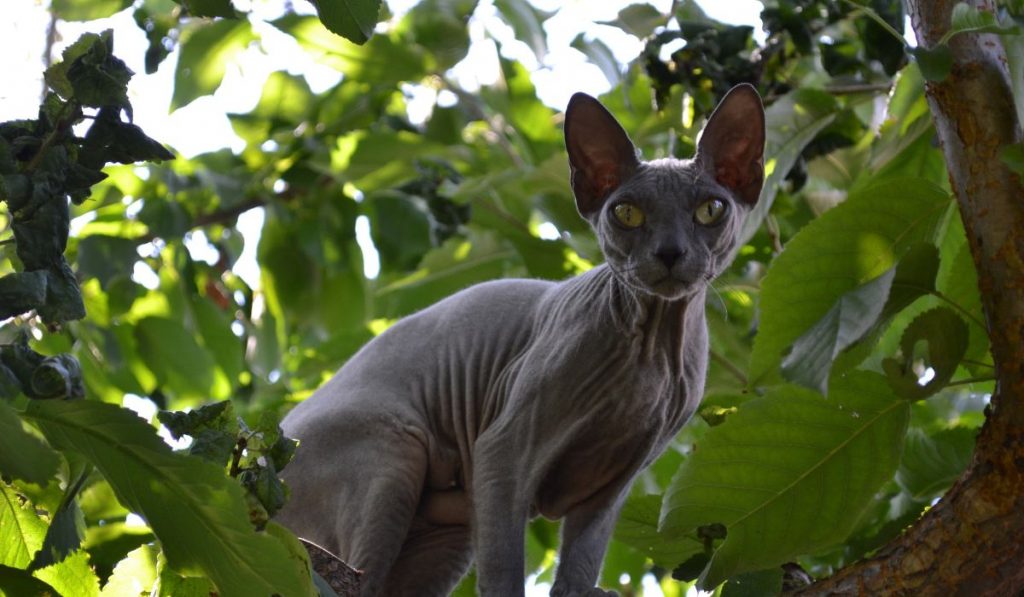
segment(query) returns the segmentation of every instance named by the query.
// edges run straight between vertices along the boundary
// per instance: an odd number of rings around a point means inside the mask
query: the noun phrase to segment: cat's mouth
[[[705,277],[701,275],[676,274],[671,272],[663,272],[644,279],[637,275],[636,283],[642,290],[659,297],[670,300],[676,300],[692,296],[704,285]]]

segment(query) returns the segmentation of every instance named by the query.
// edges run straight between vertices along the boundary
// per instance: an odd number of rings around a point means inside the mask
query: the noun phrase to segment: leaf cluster
[[[225,2],[146,0],[133,5],[135,21],[147,34],[146,70],[153,71],[175,51],[173,110],[216,92],[242,54],[258,56],[270,27],[337,77],[324,87],[287,72],[271,73],[253,109],[228,116],[240,146],[144,167],[107,166],[97,179],[66,177],[94,199],[71,203],[45,250],[70,257],[69,279],[89,315],[56,334],[42,334],[38,320],[18,318],[30,333],[0,351],[0,386],[10,395],[67,395],[81,391],[48,355],[70,354],[78,360],[87,401],[0,402],[0,470],[7,477],[0,514],[32,531],[2,539],[0,581],[86,595],[138,584],[161,594],[219,591],[309,593],[308,562],[289,534],[268,520],[288,496],[276,478],[295,445],[276,428],[281,413],[318,387],[365,342],[402,317],[474,283],[512,275],[563,280],[601,260],[595,237],[572,204],[557,111],[541,101],[528,68],[507,57],[528,51],[542,65],[552,51],[544,26],[557,16],[522,0],[495,1],[493,12],[516,36],[490,29],[471,0],[422,0],[401,16],[388,15],[376,2],[321,3],[318,17],[288,12],[265,24]],[[601,97],[647,158],[691,156],[702,121],[723,91],[740,80],[755,83],[767,100],[766,190],[748,219],[734,265],[717,281],[706,305],[712,347],[707,394],[699,414],[634,486],[609,546],[601,585],[636,594],[651,575],[670,593],[691,584],[727,593],[771,594],[870,554],[919,517],[967,465],[991,385],[992,365],[970,249],[955,211],[922,90],[932,71],[891,29],[903,27],[900,2],[766,1],[764,43],[751,29],[714,23],[691,2],[675,2],[672,15],[638,3],[603,24],[640,39],[646,49],[624,66],[600,39],[583,33],[571,44],[603,72],[612,89]],[[88,76],[67,67],[48,76],[56,87],[38,121],[0,124],[0,165],[8,195],[29,204],[35,188],[72,162],[94,174],[105,163],[164,156],[134,125],[118,91],[123,74],[104,37],[76,49]],[[50,269],[31,269],[0,244],[0,260],[19,269],[0,280],[0,306],[15,305],[13,289],[25,288],[23,304],[47,302]],[[472,52],[467,20],[496,48],[497,82],[467,91],[453,67]],[[527,532],[528,573],[549,582],[558,545],[557,525],[536,520]],[[997,32],[1010,48],[1017,38],[1010,8],[993,16],[959,9],[955,36]],[[192,441],[177,453],[163,445],[148,422],[115,406],[127,398],[153,403],[168,434]],[[92,107],[75,98],[76,86],[110,103]],[[91,126],[86,134],[57,126],[71,117]],[[87,222],[69,238],[65,221],[72,216]],[[340,24],[346,6],[356,8],[353,23]],[[123,0],[109,0],[102,11],[124,10]],[[128,511],[141,515],[145,526],[128,525]],[[1008,148],[1003,159],[1020,162],[1018,148]],[[473,594],[471,576],[455,594]],[[347,27],[348,42],[331,32]]]

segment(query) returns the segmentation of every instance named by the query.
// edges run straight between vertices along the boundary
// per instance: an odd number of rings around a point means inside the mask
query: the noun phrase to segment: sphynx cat
[[[709,352],[704,308],[706,287],[730,263],[743,219],[758,199],[764,176],[765,121],[760,97],[751,85],[739,85],[724,97],[703,130],[694,159],[639,161],[635,147],[616,119],[594,98],[577,92],[565,112],[564,133],[577,209],[595,229],[606,263],[563,282],[519,279],[494,281],[473,286],[402,320],[366,345],[311,397],[298,405],[283,421],[284,431],[302,443],[284,475],[292,494],[279,519],[299,535],[322,546],[362,572],[362,596],[446,595],[475,561],[479,595],[511,597],[524,594],[524,532],[530,517],[564,519],[553,596],[615,595],[595,586],[609,539],[632,479],[664,450],[701,401]]]

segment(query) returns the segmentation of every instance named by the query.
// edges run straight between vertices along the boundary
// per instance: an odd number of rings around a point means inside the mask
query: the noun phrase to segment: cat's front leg
[[[616,591],[608,591],[595,587],[609,540],[617,520],[624,494],[607,506],[596,510],[588,510],[580,509],[567,514],[562,526],[562,542],[555,582],[550,593],[554,597],[600,597],[617,595]]]
[[[474,457],[472,489],[472,530],[478,580],[477,584],[478,594],[484,597],[514,597],[524,595],[525,545],[525,527],[529,516],[530,492],[522,472],[522,459],[527,455],[521,450],[516,450],[514,434],[491,430],[476,442]]]

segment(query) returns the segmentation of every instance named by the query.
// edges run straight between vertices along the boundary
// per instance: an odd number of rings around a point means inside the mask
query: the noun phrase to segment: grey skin
[[[634,476],[660,454],[696,408],[702,398],[708,350],[704,303],[707,284],[729,264],[743,218],[756,201],[763,182],[764,114],[759,96],[750,85],[740,85],[729,92],[706,124],[694,160],[639,161],[633,144],[613,116],[594,97],[574,94],[565,115],[565,135],[577,208],[595,229],[607,263],[566,281],[504,280],[476,285],[400,321],[364,347],[335,376],[283,420],[284,431],[302,442],[283,476],[293,492],[279,520],[302,537],[318,543],[362,572],[362,595],[447,595],[475,559],[480,595],[507,597],[524,594],[524,533],[527,520],[537,515],[565,520],[553,596],[614,595],[595,586],[611,531]],[[644,223],[631,229],[617,220],[614,208],[625,200],[644,213]],[[724,216],[712,225],[702,224],[697,216],[711,198],[724,202]]]

